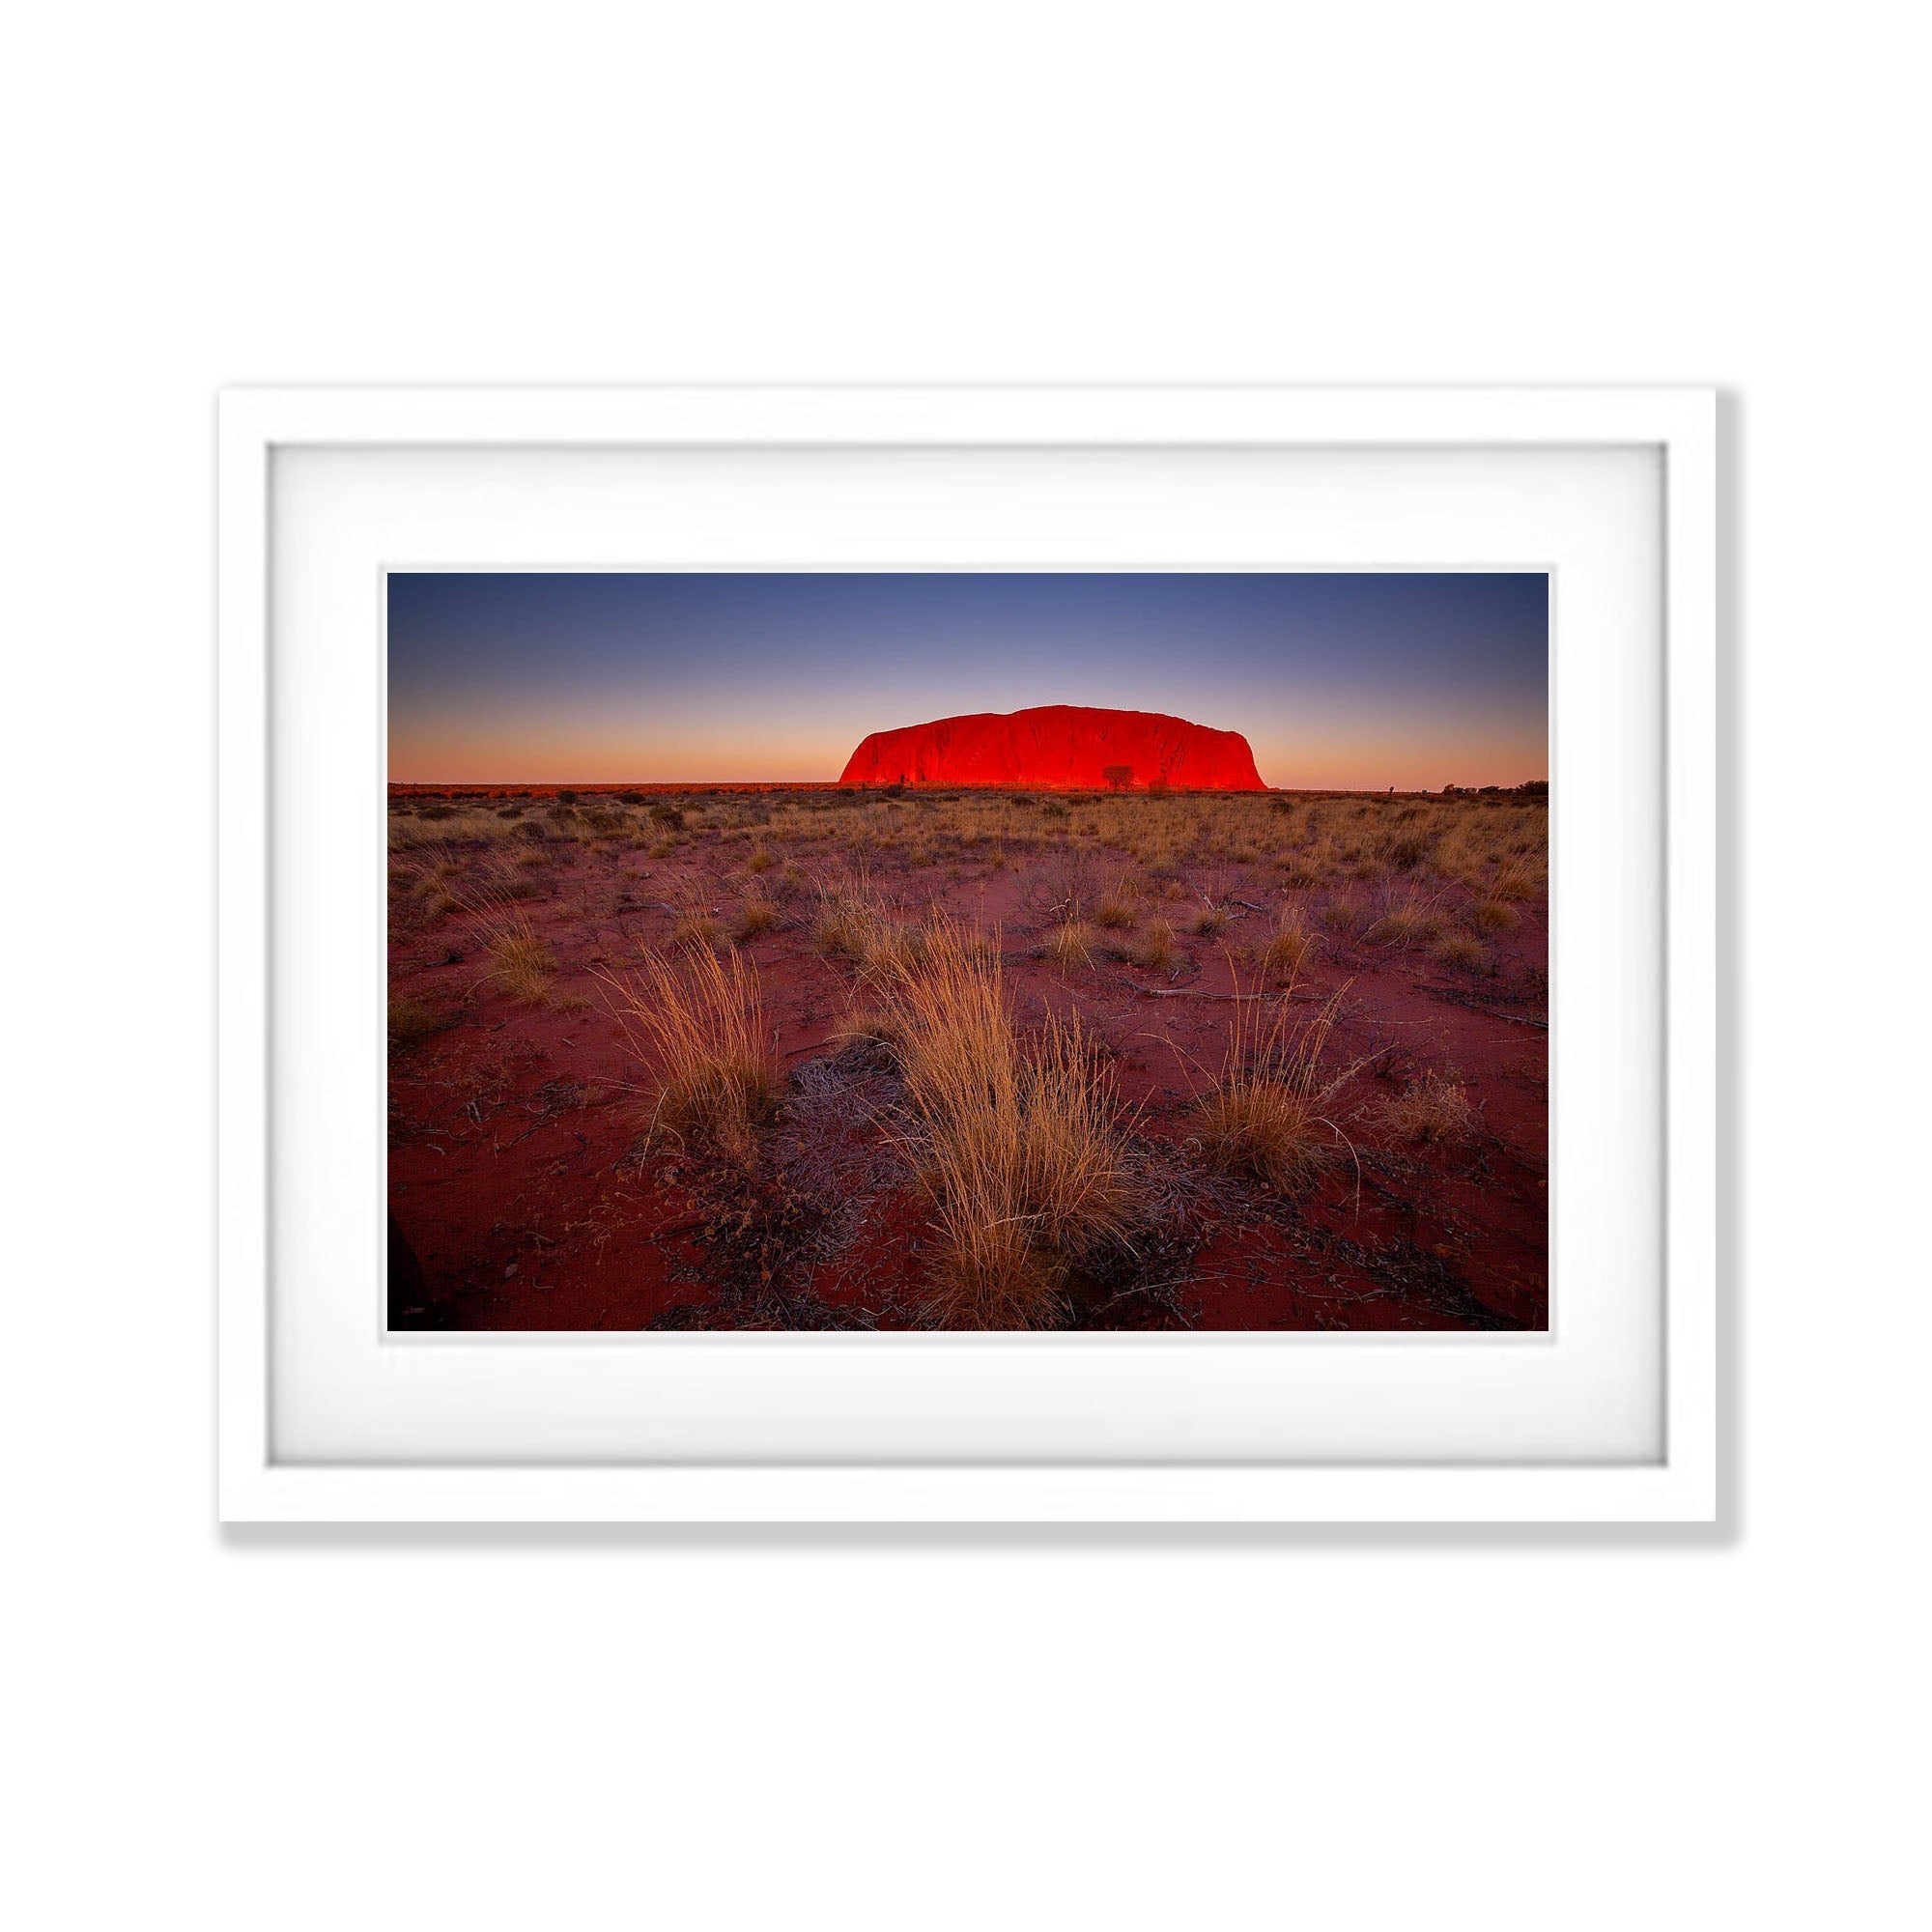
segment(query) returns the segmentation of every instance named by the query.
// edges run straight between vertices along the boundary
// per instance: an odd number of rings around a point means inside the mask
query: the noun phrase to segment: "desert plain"
[[[388,806],[390,1325],[396,1329],[1507,1329],[1548,1325],[1548,810],[1542,787],[1446,795],[1037,791],[815,785],[746,787],[392,787]]]

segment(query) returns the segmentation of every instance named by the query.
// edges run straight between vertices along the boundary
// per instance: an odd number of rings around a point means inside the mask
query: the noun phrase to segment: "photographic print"
[[[1543,572],[422,572],[386,576],[389,1325],[392,1330],[1088,1331],[1531,1330],[1548,1328],[1548,579]]]

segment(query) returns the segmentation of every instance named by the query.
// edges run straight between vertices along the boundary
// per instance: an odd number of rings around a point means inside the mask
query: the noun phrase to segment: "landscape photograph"
[[[387,574],[387,1324],[392,1331],[1518,1331],[1548,1328],[1548,579],[1541,572],[411,572]]]

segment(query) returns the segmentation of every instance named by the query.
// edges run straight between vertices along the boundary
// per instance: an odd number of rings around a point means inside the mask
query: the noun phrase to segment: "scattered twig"
[[[1186,997],[1229,1001],[1251,1001],[1281,997],[1289,998],[1298,1003],[1323,1004],[1325,996],[1309,993],[1293,993],[1274,995],[1263,992],[1227,992],[1190,987],[1153,988],[1120,976],[1114,976],[1120,983],[1146,997]]]
[[[1502,1009],[1477,1000],[1459,989],[1425,981],[1415,981],[1417,987],[1464,1009],[1547,1032],[1550,1023],[1547,1020],[1511,1012]]]

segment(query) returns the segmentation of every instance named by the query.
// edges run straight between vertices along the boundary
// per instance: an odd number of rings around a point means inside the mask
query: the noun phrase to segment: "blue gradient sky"
[[[1264,782],[1279,786],[1435,788],[1547,778],[1548,579],[1539,574],[391,574],[388,579],[389,776],[399,782],[580,782],[832,780],[867,732],[952,715],[1062,702],[1167,712],[1248,736]]]

